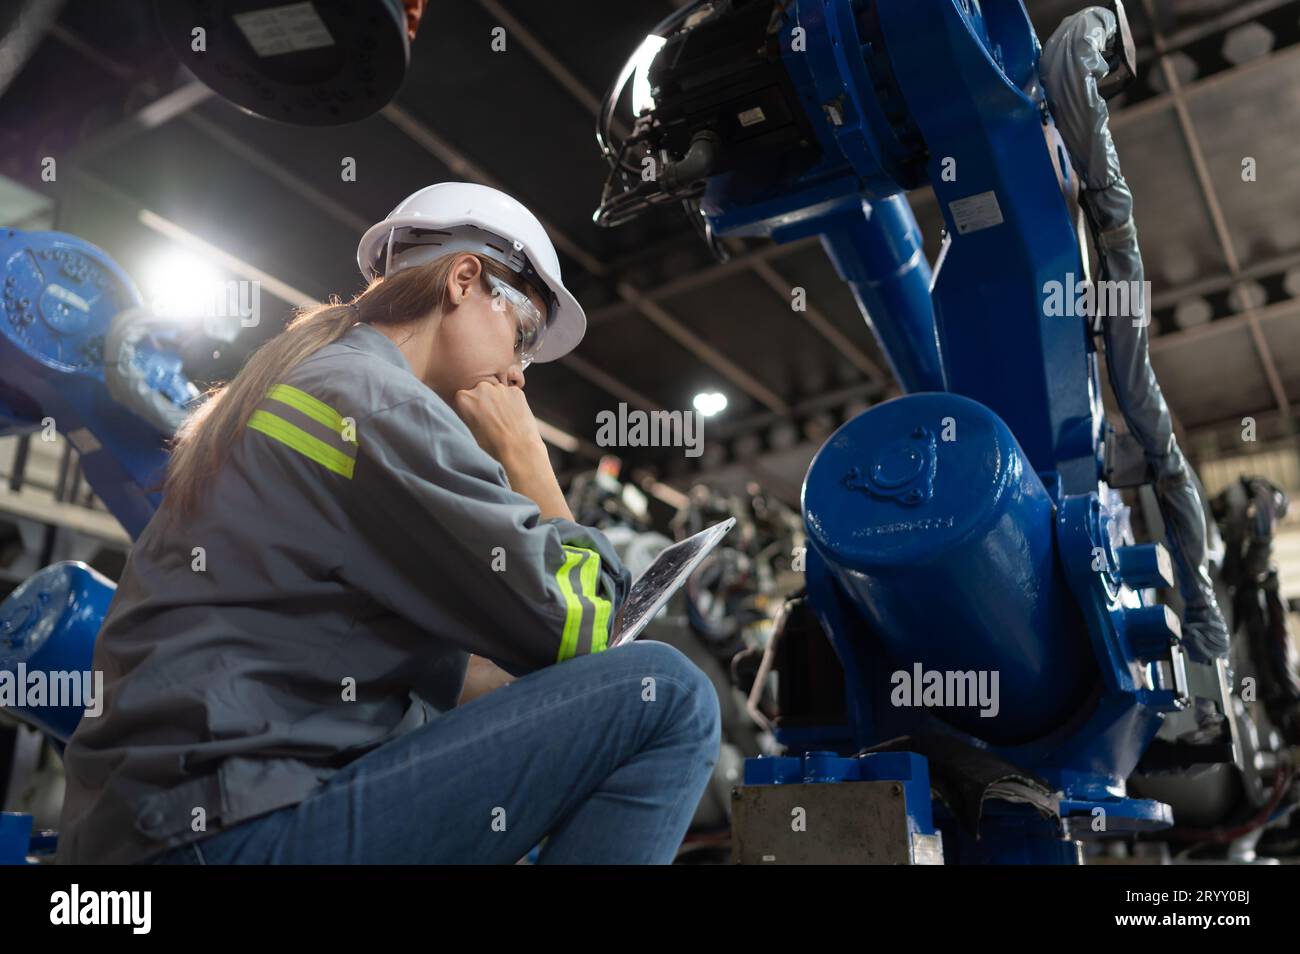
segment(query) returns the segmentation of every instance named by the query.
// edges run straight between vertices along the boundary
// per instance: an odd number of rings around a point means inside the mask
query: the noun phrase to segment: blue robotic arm
[[[32,233],[6,229],[0,232],[0,271],[4,320],[0,325],[0,435],[59,431],[77,448],[88,482],[134,539],[157,510],[167,457],[166,444],[198,390],[185,374],[175,345],[178,331],[144,310],[142,297],[127,275],[100,249],[76,237],[56,232]]]
[[[954,737],[1032,775],[1050,789],[1062,826],[1044,830],[1015,815],[978,854],[984,860],[1073,860],[1069,836],[1101,813],[1108,833],[1169,825],[1168,806],[1126,797],[1125,783],[1165,719],[1203,696],[1227,711],[1224,660],[1186,658],[1179,619],[1151,595],[1175,581],[1163,546],[1134,544],[1123,504],[1106,483],[1104,422],[1080,204],[1081,184],[1040,75],[1040,46],[1020,0],[737,0],[697,5],[675,16],[653,61],[640,66],[655,102],[621,143],[600,132],[612,172],[596,222],[615,226],[655,203],[680,200],[705,219],[710,236],[768,235],[780,243],[816,234],[852,291],[906,394],[849,420],[820,450],[804,482],[803,507],[808,538],[807,597],[844,666],[846,730],[799,728],[782,740],[805,761],[751,766],[746,781],[793,783],[826,771],[826,751],[850,755],[904,735]],[[995,678],[995,706],[954,705],[947,695],[915,706],[898,690],[900,673],[921,682],[931,673]],[[932,276],[904,191],[929,183],[948,231],[941,268]],[[1119,4],[1096,51],[1105,63],[1092,94],[1132,69],[1132,46]],[[1125,360],[1149,374],[1144,339],[1116,332],[1105,337]],[[1187,605],[1219,612],[1193,583]],[[1146,316],[1138,309],[1107,319],[1110,325]],[[1124,406],[1139,429],[1154,422]]]

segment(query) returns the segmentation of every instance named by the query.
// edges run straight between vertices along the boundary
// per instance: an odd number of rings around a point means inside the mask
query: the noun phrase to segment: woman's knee
[[[642,701],[652,701],[667,696],[674,716],[674,725],[678,729],[685,727],[695,731],[705,744],[716,745],[720,740],[720,708],[716,689],[707,675],[681,651],[665,642],[641,640],[615,651],[626,655],[619,660],[640,674]]]

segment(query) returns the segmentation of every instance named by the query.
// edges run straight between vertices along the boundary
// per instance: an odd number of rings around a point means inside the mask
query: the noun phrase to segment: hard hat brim
[[[544,277],[557,300],[555,317],[548,326],[540,348],[534,358],[534,363],[545,363],[562,357],[578,346],[585,334],[587,325],[585,312],[571,293],[561,284],[539,269],[538,274]]]

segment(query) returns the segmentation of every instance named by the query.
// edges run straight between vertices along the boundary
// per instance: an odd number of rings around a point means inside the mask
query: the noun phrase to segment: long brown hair
[[[281,381],[285,374],[315,352],[338,339],[359,321],[386,326],[409,324],[434,312],[441,316],[449,303],[448,289],[452,266],[461,253],[451,253],[429,263],[397,272],[391,278],[375,278],[362,293],[346,304],[333,295],[327,303],[299,308],[284,330],[258,348],[230,383],[209,390],[203,403],[188,417],[177,431],[163,486],[164,500],[161,510],[170,519],[192,517],[255,410],[270,388]],[[491,291],[486,280],[490,273],[522,289],[521,279],[509,269],[483,256],[476,256],[482,265],[481,280],[485,291]]]

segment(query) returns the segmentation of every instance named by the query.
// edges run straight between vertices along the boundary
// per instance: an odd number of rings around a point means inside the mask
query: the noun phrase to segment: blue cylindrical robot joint
[[[1097,683],[1096,666],[1083,618],[1065,580],[1055,548],[1054,502],[1005,423],[992,410],[968,398],[948,393],[920,393],[880,404],[843,425],[817,454],[804,484],[804,517],[809,540],[865,623],[863,633],[835,633],[833,640],[878,639],[896,670],[898,694],[891,705],[922,705],[971,734],[1001,745],[1041,737],[1073,717]]]
[[[27,579],[0,603],[0,672],[15,690],[13,709],[16,714],[54,738],[66,742],[82,718],[85,704],[103,702],[98,696],[102,674],[97,677],[92,668],[94,644],[101,623],[113,598],[116,585],[89,566],[76,560],[50,564]],[[34,685],[80,690],[77,699],[56,698],[44,689],[40,697],[28,691]]]

